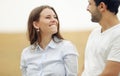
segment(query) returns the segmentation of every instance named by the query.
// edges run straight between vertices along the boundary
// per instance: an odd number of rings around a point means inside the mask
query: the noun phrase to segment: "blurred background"
[[[49,5],[53,6],[58,14],[60,21],[60,29],[62,34],[64,38],[69,40],[77,47],[79,54],[79,72],[81,72],[82,67],[84,59],[84,52],[86,44],[86,42],[91,31],[93,29],[100,26],[98,24],[94,23],[91,22],[91,16],[89,12],[87,11],[86,10],[88,3],[88,1],[86,0],[46,0],[0,0],[0,76],[21,76],[20,67],[19,69],[20,63],[20,59],[21,53],[24,48],[29,45],[29,41],[28,41],[26,33],[27,27],[27,21],[29,14],[33,8],[34,8],[41,5]],[[118,15],[120,15],[119,13]]]

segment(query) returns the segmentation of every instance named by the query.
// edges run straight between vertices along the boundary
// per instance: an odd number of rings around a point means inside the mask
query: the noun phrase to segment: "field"
[[[13,34],[0,33],[0,76],[21,76],[21,73],[19,68],[20,62],[20,56],[23,48],[24,48],[29,45],[29,43],[27,39],[26,33],[11,33]],[[84,51],[86,43],[88,36],[91,31],[87,30],[89,31],[85,31],[69,32],[62,32],[62,34],[64,38],[69,40],[72,41],[73,44],[77,47],[79,54],[79,71],[80,73],[83,63]]]

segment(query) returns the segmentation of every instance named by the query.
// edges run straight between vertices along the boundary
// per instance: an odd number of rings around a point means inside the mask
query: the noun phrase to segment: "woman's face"
[[[57,33],[58,23],[58,19],[57,21],[56,15],[52,9],[46,8],[40,13],[40,17],[38,23],[37,21],[37,25],[40,29],[41,34],[49,34],[53,35],[53,34]]]

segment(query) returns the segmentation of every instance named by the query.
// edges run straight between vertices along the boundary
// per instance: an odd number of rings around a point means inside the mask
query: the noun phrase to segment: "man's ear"
[[[105,11],[107,8],[107,7],[104,2],[101,2],[98,7],[101,12]]]
[[[34,20],[33,25],[35,29],[39,29],[39,27],[38,27],[36,22]]]

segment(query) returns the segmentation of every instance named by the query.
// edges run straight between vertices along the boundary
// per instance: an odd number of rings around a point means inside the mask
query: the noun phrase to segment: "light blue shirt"
[[[57,43],[52,40],[51,41],[48,45],[44,50],[38,45],[34,46],[36,45],[31,45],[24,49],[21,55],[21,62],[20,67],[22,72],[22,76],[77,76],[78,70],[78,54],[76,48],[71,42],[66,40],[62,40],[61,42]]]

